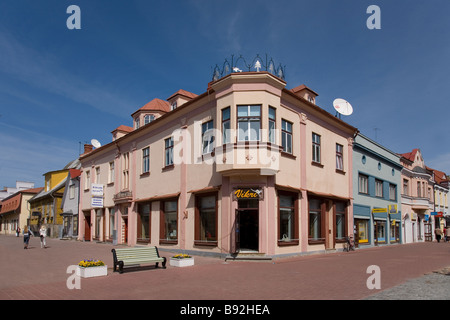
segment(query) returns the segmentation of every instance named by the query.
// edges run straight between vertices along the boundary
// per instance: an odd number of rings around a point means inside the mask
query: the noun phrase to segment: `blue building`
[[[355,138],[353,149],[353,192],[354,198],[353,205],[354,227],[355,244],[358,246],[367,245],[377,245],[397,243],[401,243],[401,198],[400,194],[401,182],[401,174],[402,166],[400,162],[400,156],[365,136],[359,133]]]

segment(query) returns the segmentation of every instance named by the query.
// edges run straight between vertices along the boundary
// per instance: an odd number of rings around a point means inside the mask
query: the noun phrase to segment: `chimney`
[[[93,149],[93,145],[89,144],[84,144],[84,153],[82,154],[86,154],[92,151]]]

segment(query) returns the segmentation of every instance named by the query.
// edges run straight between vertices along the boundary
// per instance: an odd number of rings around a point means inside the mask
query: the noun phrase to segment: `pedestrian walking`
[[[46,238],[47,230],[45,226],[43,225],[42,225],[39,232],[40,232],[40,236],[41,248],[47,248],[46,245]]]
[[[448,225],[445,230],[445,242],[446,242],[450,241],[450,228]]]
[[[440,228],[436,228],[435,231],[436,238],[438,243],[439,243],[442,235],[442,232]]]
[[[30,229],[29,231],[29,229],[28,226],[24,226],[23,234],[24,236],[24,249],[27,249],[29,244],[30,237],[34,235],[33,234]]]
[[[19,237],[20,235],[20,231],[21,231],[20,227],[17,227],[16,232],[16,237]]]

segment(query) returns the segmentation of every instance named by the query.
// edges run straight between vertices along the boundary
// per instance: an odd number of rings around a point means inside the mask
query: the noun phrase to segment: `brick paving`
[[[112,272],[112,245],[68,240],[47,239],[48,249],[41,249],[38,237],[31,238],[29,249],[23,250],[23,237],[0,235],[0,300],[99,300],[235,300],[350,300],[365,299],[450,265],[450,243],[420,243],[367,248],[348,253],[341,252],[326,254],[319,254],[256,262],[252,261],[227,261],[217,258],[195,256],[195,266],[183,268],[170,267],[167,262],[167,269],[140,268],[120,274]],[[104,277],[81,279],[81,289],[67,289],[66,281],[70,275],[66,271],[68,266],[77,264],[81,259],[102,259],[108,266],[108,275]],[[381,290],[369,290],[365,284],[369,276],[366,272],[369,265],[378,265],[381,271]],[[390,293],[390,298],[402,299],[402,292]],[[168,258],[173,254],[161,250],[161,255]],[[415,297],[422,296],[419,291]]]

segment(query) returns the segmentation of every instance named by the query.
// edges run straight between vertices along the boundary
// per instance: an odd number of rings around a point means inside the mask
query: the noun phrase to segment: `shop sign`
[[[104,195],[104,188],[103,184],[92,184],[91,187],[91,196],[95,196],[99,197]]]
[[[251,199],[255,199],[262,200],[263,198],[263,190],[259,188],[238,188],[240,189],[235,189],[233,195],[234,200]]]
[[[388,210],[389,214],[394,214],[398,213],[397,210],[397,205],[395,204],[393,205],[388,205]]]
[[[91,200],[91,207],[94,208],[103,208],[103,197],[92,197]]]
[[[443,212],[437,212],[436,217],[443,217]]]
[[[372,213],[387,213],[387,209],[385,208],[374,208],[373,210],[372,208]]]

